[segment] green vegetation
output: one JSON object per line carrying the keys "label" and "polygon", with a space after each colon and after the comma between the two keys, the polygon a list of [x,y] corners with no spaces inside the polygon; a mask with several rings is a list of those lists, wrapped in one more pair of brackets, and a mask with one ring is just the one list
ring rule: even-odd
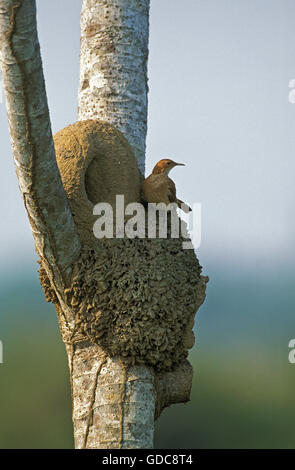
{"label": "green vegetation", "polygon": [[[192,399],[189,404],[177,405],[165,410],[156,424],[156,448],[295,448],[294,426],[295,416],[295,365],[288,364],[288,340],[295,336],[294,295],[291,286],[294,281],[289,277],[279,285],[270,279],[257,289],[255,284],[241,278],[233,283],[228,280],[212,283],[208,290],[210,295],[198,315],[197,345],[190,357],[195,370]],[[0,337],[4,346],[4,363],[0,365],[0,448],[73,448],[70,391],[66,353],[60,338],[54,308],[45,303],[36,275],[33,280],[22,278],[17,282],[17,295],[13,294],[12,282],[2,283],[1,298]]]}

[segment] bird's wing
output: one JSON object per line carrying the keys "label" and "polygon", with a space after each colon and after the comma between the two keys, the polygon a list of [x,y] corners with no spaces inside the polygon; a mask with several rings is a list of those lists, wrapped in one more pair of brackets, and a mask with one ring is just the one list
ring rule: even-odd
{"label": "bird's wing", "polygon": [[168,198],[170,202],[177,202],[176,193],[176,188],[174,183],[169,177],[168,179]]}
{"label": "bird's wing", "polygon": [[170,202],[176,202],[179,208],[183,210],[183,211],[187,213],[193,210],[187,205],[187,204],[180,200],[176,197],[176,188],[174,183],[169,177],[168,182],[168,197]]}

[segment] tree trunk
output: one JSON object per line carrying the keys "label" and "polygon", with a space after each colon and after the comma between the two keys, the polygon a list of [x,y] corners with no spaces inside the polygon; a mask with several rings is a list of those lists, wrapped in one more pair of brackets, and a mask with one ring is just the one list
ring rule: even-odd
{"label": "tree trunk", "polygon": [[79,94],[79,119],[98,118],[111,124],[121,131],[131,145],[138,161],[139,168],[144,175],[147,122],[147,71],[149,24],[149,0],[82,0],[81,25],[80,89]]}
{"label": "tree trunk", "polygon": [[103,350],[90,343],[79,343],[68,348],[70,363],[73,398],[73,416],[75,443],[75,448],[153,448],[154,415],[155,411],[155,391],[152,370],[146,367],[136,366],[127,369],[120,360],[107,357]]}
{"label": "tree trunk", "polygon": [[[98,119],[108,122],[121,131],[130,143],[137,158],[140,170],[144,174],[145,152],[147,125],[147,72],[149,21],[149,0],[83,0],[81,16],[81,37],[79,111],[79,119]],[[96,352],[95,348],[88,346],[74,355],[75,361],[71,360],[72,350],[69,357],[72,362],[73,392],[73,415],[76,447],[117,448],[153,448],[153,437],[156,393],[154,373],[152,369],[145,366],[137,366],[127,370],[119,360],[108,360],[103,363],[103,353]],[[87,364],[87,382],[80,378],[83,373],[85,353],[89,357]],[[90,395],[89,400],[81,390],[84,385]],[[76,399],[83,396],[84,400]]]}

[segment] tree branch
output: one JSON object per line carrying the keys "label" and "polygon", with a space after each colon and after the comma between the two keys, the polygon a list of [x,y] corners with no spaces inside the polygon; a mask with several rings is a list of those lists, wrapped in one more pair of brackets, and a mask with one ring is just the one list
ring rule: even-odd
{"label": "tree branch", "polygon": [[74,258],[78,255],[80,248],[76,230],[65,192],[63,188],[56,161],[49,114],[36,25],[36,9],[35,0],[2,0],[0,7],[0,35],[1,63],[11,140],[19,186],[22,193],[35,240],[36,250],[43,260],[53,280],[57,275],[57,282],[66,278],[67,271]]}

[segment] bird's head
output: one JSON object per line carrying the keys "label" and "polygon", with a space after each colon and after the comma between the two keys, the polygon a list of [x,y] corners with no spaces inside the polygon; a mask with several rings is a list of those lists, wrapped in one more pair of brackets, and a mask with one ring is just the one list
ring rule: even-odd
{"label": "bird's head", "polygon": [[185,165],[181,163],[177,163],[170,159],[161,159],[155,166],[152,172],[152,174],[163,174],[168,175],[171,169],[175,167],[176,166],[183,166]]}

